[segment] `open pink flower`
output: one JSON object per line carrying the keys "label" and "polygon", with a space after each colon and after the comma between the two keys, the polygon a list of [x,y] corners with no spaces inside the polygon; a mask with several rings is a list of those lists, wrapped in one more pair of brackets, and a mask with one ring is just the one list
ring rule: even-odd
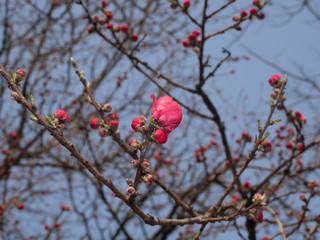
{"label": "open pink flower", "polygon": [[169,133],[176,128],[177,128],[180,123],[182,119],[182,109],[178,103],[174,101],[172,97],[166,96],[161,97],[157,100],[153,93],[150,98],[153,99],[153,104],[151,112],[152,117],[162,124],[162,125],[165,129],[167,133]]}

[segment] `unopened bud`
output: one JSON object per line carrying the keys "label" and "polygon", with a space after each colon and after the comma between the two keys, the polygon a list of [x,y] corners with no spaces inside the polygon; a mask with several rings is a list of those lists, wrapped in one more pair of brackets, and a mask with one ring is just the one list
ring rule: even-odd
{"label": "unopened bud", "polygon": [[257,194],[254,194],[254,196],[252,200],[254,203],[261,203],[264,199],[266,196],[264,193],[263,195],[259,193],[255,193]]}
{"label": "unopened bud", "polygon": [[150,184],[151,183],[153,179],[151,174],[147,174],[141,177],[142,181],[148,184]]}
{"label": "unopened bud", "polygon": [[131,166],[135,168],[137,168],[139,163],[138,160],[132,160],[131,162]]}
{"label": "unopened bud", "polygon": [[107,137],[109,134],[108,130],[104,128],[99,128],[99,133],[100,137]]}
{"label": "unopened bud", "polygon": [[111,112],[112,110],[112,105],[108,103],[104,105],[103,104],[102,110],[105,112]]}
{"label": "unopened bud", "polygon": [[132,180],[130,178],[126,178],[126,183],[130,186],[134,185],[133,184]]}
{"label": "unopened bud", "polygon": [[129,143],[129,146],[134,147],[132,148],[139,149],[141,147],[141,143],[140,140],[136,139],[131,139]]}
{"label": "unopened bud", "polygon": [[16,92],[12,92],[11,95],[11,99],[17,101],[21,100],[20,99],[19,94]]}
{"label": "unopened bud", "polygon": [[126,191],[129,195],[133,195],[135,193],[135,189],[134,188],[130,186],[131,187],[128,187]]}

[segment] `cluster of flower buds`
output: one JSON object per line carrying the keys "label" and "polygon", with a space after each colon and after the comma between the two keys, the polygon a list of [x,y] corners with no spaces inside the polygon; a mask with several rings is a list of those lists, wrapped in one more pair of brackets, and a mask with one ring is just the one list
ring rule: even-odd
{"label": "cluster of flower buds", "polygon": [[250,15],[248,17],[248,14],[246,10],[241,10],[240,15],[236,14],[233,15],[233,21],[238,22],[243,20],[247,18],[247,17],[251,19],[252,18],[255,16],[256,17],[261,20],[262,20],[265,18],[265,14],[262,12],[260,12],[260,9],[265,5],[265,1],[260,2],[260,0],[253,0],[253,5],[256,7],[251,7],[249,10]]}
{"label": "cluster of flower buds", "polygon": [[131,162],[131,166],[135,168],[138,168],[140,166],[142,167],[142,171],[141,180],[146,183],[151,183],[153,179],[151,174],[149,172],[150,163],[149,162],[147,159],[143,159],[142,163],[139,158],[138,160],[132,160]]}
{"label": "cluster of flower buds", "polygon": [[305,148],[303,143],[298,143],[297,146],[294,146],[292,142],[290,141],[289,140],[286,144],[286,148],[289,149],[293,149],[291,150],[297,149],[301,152],[304,151]]}
{"label": "cluster of flower buds", "polygon": [[63,211],[70,211],[70,206],[68,205],[66,205],[62,203],[60,205],[60,209]]}
{"label": "cluster of flower buds", "polygon": [[[24,79],[26,75],[26,72],[22,69],[18,69],[14,75],[13,83],[19,88],[21,87],[21,83]],[[14,91],[15,92],[12,92],[10,98],[11,96],[11,99],[18,102],[19,104],[20,102],[20,98],[18,93],[13,90],[15,89],[13,89],[9,83],[8,82],[8,87],[9,89]]]}
{"label": "cluster of flower buds", "polygon": [[[186,12],[190,6],[190,0],[184,0],[182,4],[180,5],[181,9],[182,12]],[[179,7],[179,3],[175,0],[171,0],[170,7],[174,9],[178,7]]]}
{"label": "cluster of flower buds", "polygon": [[201,39],[197,39],[200,34],[200,31],[196,30],[193,30],[188,36],[188,37],[182,40],[182,43],[184,47],[190,47],[199,46],[201,42]]}
{"label": "cluster of flower buds", "polygon": [[[102,137],[106,137],[110,135],[110,132],[108,131],[114,131],[118,132],[118,128],[119,122],[118,124],[119,117],[116,112],[115,112],[108,114],[106,117],[107,124],[102,120],[101,120],[96,117],[91,119],[90,125],[93,130],[98,129],[99,129],[99,135]],[[112,105],[107,103],[100,109],[105,112],[110,112],[112,109]]]}
{"label": "cluster of flower buds", "polygon": [[133,32],[133,30],[130,30],[129,26],[127,24],[119,25],[114,25],[111,21],[113,18],[113,14],[111,10],[107,9],[104,8],[110,4],[105,1],[101,1],[101,9],[103,13],[103,17],[100,17],[96,14],[91,16],[91,22],[93,25],[88,26],[88,33],[90,34],[94,32],[95,31],[95,27],[99,27],[97,26],[100,25],[106,24],[106,28],[109,29],[114,33],[122,31],[122,32],[126,33],[129,39],[135,42],[138,40],[139,36],[138,34]]}
{"label": "cluster of flower buds", "polygon": [[60,128],[66,126],[69,122],[69,117],[67,113],[63,110],[60,109],[58,110],[54,113],[52,117],[53,121],[53,126],[57,128]]}
{"label": "cluster of flower buds", "polygon": [[306,117],[302,115],[300,111],[295,111],[293,118],[294,120],[298,122],[298,124],[302,127],[305,123],[306,125],[307,119]]}
{"label": "cluster of flower buds", "polygon": [[309,188],[313,188],[319,186],[320,185],[315,179],[311,179],[313,180],[310,180],[308,186]]}
{"label": "cluster of flower buds", "polygon": [[135,194],[135,189],[134,189],[132,180],[130,178],[126,178],[126,182],[128,185],[129,186],[126,191],[129,195],[131,195]]}
{"label": "cluster of flower buds", "polygon": [[131,40],[135,42],[138,41],[139,37],[138,33],[133,32],[133,30],[129,28],[130,27],[126,24],[120,25],[115,25],[111,22],[110,22],[106,24],[106,28],[110,30],[115,33],[120,32],[120,31],[126,33],[127,37]]}
{"label": "cluster of flower buds", "polygon": [[206,157],[205,152],[209,149],[210,145],[203,145],[205,146],[201,146],[201,147],[196,149],[194,153],[195,157],[196,157],[196,161],[200,163],[201,162],[205,161],[207,159],[207,155]]}
{"label": "cluster of flower buds", "polygon": [[243,142],[241,141],[247,142],[251,142],[252,140],[252,136],[246,132],[244,130],[241,134],[241,137],[240,138],[236,138],[235,141],[238,143]]}

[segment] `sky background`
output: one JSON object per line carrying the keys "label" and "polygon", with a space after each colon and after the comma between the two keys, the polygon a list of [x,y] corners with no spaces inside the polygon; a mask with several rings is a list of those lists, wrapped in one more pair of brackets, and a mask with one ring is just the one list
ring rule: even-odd
{"label": "sky background", "polygon": [[[268,79],[271,75],[288,73],[288,81],[286,93],[288,105],[295,110],[299,110],[307,117],[309,125],[313,126],[319,118],[319,108],[317,104],[311,105],[296,93],[299,92],[313,95],[308,99],[314,102],[319,101],[319,92],[312,89],[308,83],[292,76],[296,75],[300,76],[304,74],[319,84],[320,60],[320,19],[311,14],[310,10],[301,7],[301,0],[274,0],[272,6],[266,6],[263,11],[266,15],[265,20],[259,20],[247,21],[242,25],[243,31],[232,30],[216,37],[209,41],[206,46],[206,54],[210,54],[218,60],[223,56],[221,52],[223,47],[231,52],[233,57],[239,57],[239,61],[230,61],[222,65],[214,78],[206,83],[205,88],[221,113],[222,120],[226,122],[228,136],[239,136],[243,130],[250,132],[256,132],[256,124],[251,123],[256,121],[256,115],[262,115],[262,121],[269,109],[269,96],[272,90],[268,83]],[[215,31],[232,23],[232,15],[240,12],[241,8],[249,11],[252,1],[240,0],[229,9],[217,16],[212,25],[208,26],[207,32]],[[125,134],[130,128],[130,121],[133,116],[121,116],[120,127]],[[98,37],[89,35],[88,45],[83,45],[78,50],[77,54],[81,57],[81,49],[86,49],[98,42]],[[180,39],[184,38],[194,28],[191,23],[186,30],[177,34]],[[282,68],[284,72],[268,65],[257,58],[255,53],[276,66]],[[318,0],[309,1],[316,13],[320,12],[320,4]],[[82,87],[79,81],[75,80],[74,91],[76,95],[80,93]],[[158,59],[154,57],[162,54],[155,52],[154,56],[148,52],[149,57],[148,61],[156,63]],[[128,62],[121,65],[119,71],[115,70],[114,77],[128,67]],[[79,67],[84,69],[86,73],[91,71],[84,61],[79,63]],[[146,103],[151,103],[150,96],[152,92],[147,91],[143,99]],[[103,91],[114,91],[114,87],[109,89],[103,88],[96,94],[103,99]],[[193,70],[192,68],[184,68],[177,62],[180,70],[183,74]],[[128,78],[138,78],[142,76],[133,71]],[[233,235],[225,232],[223,239],[231,239]],[[167,146],[174,144],[175,138],[173,137],[168,140]],[[219,6],[226,1],[208,1]],[[180,42],[177,51],[192,51],[183,48]],[[148,112],[146,105],[141,104],[141,112]],[[112,103],[116,109],[121,105],[121,101]],[[95,77],[93,73],[86,75],[89,81]],[[178,136],[182,133],[177,130],[171,136]],[[190,58],[188,65],[194,64],[194,58]],[[11,108],[16,103],[10,102],[7,107]],[[151,231],[155,229],[146,225],[146,229]],[[275,113],[280,118],[284,118],[283,114]],[[50,206],[52,199],[45,203]],[[276,133],[272,132],[270,137],[274,137]],[[176,232],[169,237],[177,236]],[[248,55],[249,61],[243,57]],[[66,69],[59,69],[61,73]],[[91,134],[97,136],[96,131]],[[26,11],[25,16],[31,13]],[[78,7],[75,12],[82,9]],[[181,97],[178,93],[175,97]],[[246,113],[252,112],[252,116]],[[241,121],[235,121],[236,117]],[[50,97],[55,98],[56,94]],[[119,99],[124,96],[119,95]],[[271,126],[271,130],[276,128]]]}

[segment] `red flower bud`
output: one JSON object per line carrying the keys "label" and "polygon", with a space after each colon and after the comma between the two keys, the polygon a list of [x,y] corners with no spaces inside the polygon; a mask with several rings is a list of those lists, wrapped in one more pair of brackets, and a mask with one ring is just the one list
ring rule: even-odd
{"label": "red flower bud", "polygon": [[18,205],[18,209],[21,210],[24,208],[24,205],[21,201]]}
{"label": "red flower bud", "polygon": [[184,9],[188,9],[190,5],[190,0],[185,0],[183,3],[183,7]]}
{"label": "red flower bud", "polygon": [[157,129],[155,132],[154,138],[160,143],[158,144],[162,144],[166,143],[166,142],[168,138],[168,133],[165,131],[161,129]]}
{"label": "red flower bud", "polygon": [[241,10],[241,17],[246,17],[247,16],[247,12],[245,10]]}
{"label": "red flower bud", "polygon": [[102,8],[104,8],[108,6],[110,4],[105,0],[101,0],[101,4]]}
{"label": "red flower bud", "polygon": [[110,10],[107,10],[105,14],[106,17],[108,21],[112,19],[113,18],[113,14],[112,13]]}
{"label": "red flower bud", "polygon": [[260,0],[253,0],[253,5],[259,6],[260,2]]}
{"label": "red flower bud", "polygon": [[111,23],[110,21],[108,24],[107,22],[106,28],[111,29],[112,29],[113,25],[112,21]]}
{"label": "red flower bud", "polygon": [[117,113],[118,112],[114,112],[107,115],[111,120],[119,120],[119,117]]}
{"label": "red flower bud", "polygon": [[90,34],[94,32],[94,30],[93,26],[88,26],[87,30],[89,34]]}
{"label": "red flower bud", "polygon": [[22,75],[24,78],[26,76],[26,72],[22,69],[18,69],[16,73],[18,73]]}
{"label": "red flower bud", "polygon": [[90,125],[92,129],[98,129],[99,127],[99,121],[97,117],[93,118],[92,117]]}
{"label": "red flower bud", "polygon": [[138,117],[137,117],[133,119],[132,122],[131,126],[133,130],[138,131],[140,127],[144,125],[145,123],[142,118]]}
{"label": "red flower bud", "polygon": [[288,141],[290,142],[287,142],[286,147],[286,148],[290,149],[288,148],[292,148],[293,145],[292,142]]}
{"label": "red flower bud", "polygon": [[262,209],[258,209],[258,216],[256,220],[257,221],[259,222],[263,220],[263,213]]}
{"label": "red flower bud", "polygon": [[67,114],[64,110],[58,109],[60,110],[57,110],[54,114],[52,118],[55,119],[59,120],[58,121],[58,124],[65,124],[69,123],[69,118]]}
{"label": "red flower bud", "polygon": [[129,26],[125,24],[123,25],[121,25],[120,28],[121,31],[126,32],[129,30]]}
{"label": "red flower bud", "polygon": [[249,11],[251,15],[256,15],[257,13],[257,9],[253,7],[252,8],[251,7]]}
{"label": "red flower bud", "polygon": [[249,188],[250,186],[250,182],[249,181],[245,181],[243,185],[244,188]]}
{"label": "red flower bud", "polygon": [[270,142],[266,140],[263,140],[261,144],[262,145],[264,149],[263,152],[267,153],[268,152],[272,151],[272,146]]}
{"label": "red flower bud", "polygon": [[301,112],[299,111],[295,111],[295,116],[299,118],[302,116]]}
{"label": "red flower bud", "polygon": [[193,29],[192,34],[196,35],[197,38],[200,34],[200,31],[198,30],[194,30]]}
{"label": "red flower bud", "polygon": [[189,45],[189,40],[188,39],[184,39],[183,38],[182,43],[184,47],[188,47]]}
{"label": "red flower bud", "polygon": [[99,19],[98,15],[94,15],[92,17],[91,16],[92,22],[96,23],[100,20]]}
{"label": "red flower bud", "polygon": [[137,139],[131,139],[129,143],[129,147],[130,146],[137,148],[140,146],[141,142]]}
{"label": "red flower bud", "polygon": [[281,76],[278,74],[274,74],[276,75],[271,76],[268,81],[271,86],[273,86],[277,84],[281,79]]}
{"label": "red flower bud", "polygon": [[302,201],[306,201],[306,196],[303,194],[302,193],[299,197]]}
{"label": "red flower bud", "polygon": [[137,33],[133,33],[132,38],[133,41],[136,42],[138,40],[139,36]]}
{"label": "red flower bud", "polygon": [[18,134],[15,132],[11,132],[7,135],[10,137],[16,139],[18,139]]}
{"label": "red flower bud", "polygon": [[211,140],[211,144],[215,146],[217,145],[217,141],[215,140]]}
{"label": "red flower bud", "polygon": [[304,144],[303,143],[299,143],[298,146],[298,147],[301,152],[304,151],[305,147],[304,149]]}
{"label": "red flower bud", "polygon": [[110,126],[114,127],[118,127],[118,121],[116,120],[112,120],[109,122]]}

